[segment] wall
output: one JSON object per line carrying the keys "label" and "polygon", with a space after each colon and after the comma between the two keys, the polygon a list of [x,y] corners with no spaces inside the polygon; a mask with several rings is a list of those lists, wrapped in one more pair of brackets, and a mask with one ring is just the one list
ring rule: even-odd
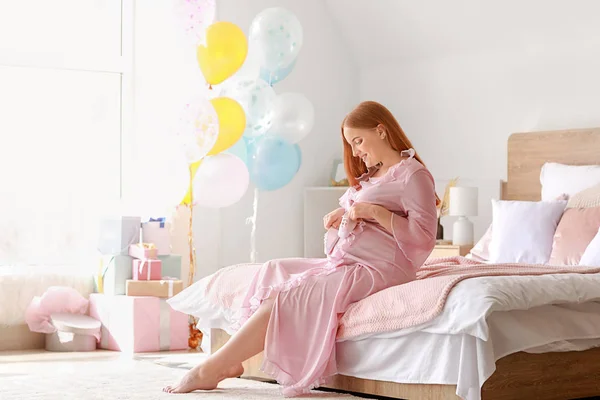
{"label": "wall", "polygon": [[[304,28],[304,43],[294,70],[287,78],[274,86],[276,92],[302,92],[313,104],[316,111],[315,127],[309,135],[299,143],[303,157],[301,169],[291,183],[276,192],[259,192],[256,240],[257,248],[257,261],[261,262],[275,258],[303,256],[303,191],[306,186],[327,185],[331,171],[333,160],[341,156],[341,145],[339,125],[344,116],[358,101],[358,72],[351,60],[350,55],[342,42],[323,2],[319,0],[294,1],[290,0],[254,0],[250,1],[230,0],[218,0],[218,18],[236,23],[247,33],[252,20],[262,9],[275,6],[285,7],[296,14]],[[220,262],[222,266],[249,261],[251,226],[244,222],[253,213],[253,193],[251,189],[239,203],[221,211],[221,243]]]}
{"label": "wall", "polygon": [[[475,54],[454,57],[432,58],[407,62],[374,66],[362,69],[360,73],[360,99],[381,101],[391,109],[436,178],[443,180],[457,176],[491,187],[500,179],[506,179],[506,145],[508,136],[515,132],[533,131],[600,126],[600,113],[596,110],[600,100],[600,53],[587,43],[574,42],[563,45],[552,45],[533,51],[480,52]],[[482,205],[491,220],[489,197]]]}
{"label": "wall", "polygon": [[[217,6],[217,19],[236,23],[247,35],[252,20],[259,12],[268,7],[283,6],[296,14],[304,27],[304,43],[294,70],[285,80],[275,85],[275,92],[297,91],[305,94],[312,102],[316,111],[315,125],[311,134],[299,143],[303,157],[301,169],[291,183],[277,191],[259,193],[256,241],[258,253],[257,262],[274,258],[302,256],[303,238],[303,189],[307,186],[327,184],[333,161],[341,155],[339,124],[343,117],[358,102],[358,71],[350,61],[350,55],[342,43],[326,9],[320,0],[288,1],[264,0],[219,0]],[[160,148],[161,141],[168,140],[175,119],[187,95],[204,90],[203,79],[195,62],[195,49],[184,40],[172,3],[159,0],[145,0],[136,2],[136,57],[135,61],[136,81],[136,129],[141,156],[153,157],[144,148]],[[197,256],[198,277],[205,276],[223,266],[250,261],[250,243],[251,227],[245,221],[253,212],[253,186],[238,204],[219,210],[197,209],[195,213],[194,233]],[[184,255],[184,263],[189,258],[186,254],[189,213],[181,209],[176,222],[174,247]]]}

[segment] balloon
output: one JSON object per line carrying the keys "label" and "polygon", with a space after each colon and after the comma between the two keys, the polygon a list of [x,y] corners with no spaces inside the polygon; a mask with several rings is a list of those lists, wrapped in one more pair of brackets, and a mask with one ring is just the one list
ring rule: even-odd
{"label": "balloon", "polygon": [[296,171],[297,172],[299,171],[302,161],[302,154],[301,149],[298,144],[294,144],[294,147],[297,153],[298,157],[298,167]]}
{"label": "balloon", "polygon": [[267,69],[262,67],[260,69],[260,77],[267,82],[271,86],[279,82],[287,77],[291,72],[295,66],[297,60],[294,60],[289,66],[277,69],[273,71]]}
{"label": "balloon", "polygon": [[[189,180],[188,178],[187,191],[183,199],[180,204],[185,205],[190,205],[192,202],[192,198],[191,185]],[[203,160],[200,160],[189,165],[189,174],[190,172],[192,178],[196,176],[195,175],[199,167]]]}
{"label": "balloon", "polygon": [[250,27],[249,38],[252,47],[255,47],[260,55],[261,63],[262,68],[266,70],[267,75],[271,76],[270,83],[275,83],[273,77],[281,76],[280,80],[284,78],[282,71],[293,68],[293,63],[299,54],[303,41],[303,31],[301,23],[294,14],[286,9],[279,7],[266,9],[257,15],[252,22]]}
{"label": "balloon", "polygon": [[134,198],[133,202],[138,209],[139,215],[164,215],[178,205],[185,194],[190,182],[189,166],[182,150],[173,142],[161,143],[160,150],[155,156],[146,157],[146,161],[141,160],[137,165],[134,182]]}
{"label": "balloon", "polygon": [[297,93],[283,93],[277,97],[275,101],[273,123],[268,133],[287,139],[290,143],[297,143],[307,135],[312,129],[314,125],[315,111],[312,104],[303,94]]}
{"label": "balloon", "polygon": [[249,184],[249,174],[246,165],[238,157],[228,154],[222,153],[214,156],[210,156],[204,159],[194,178],[193,183],[194,203],[199,206],[215,208],[227,207],[235,203],[241,199],[246,192]]}
{"label": "balloon", "polygon": [[258,189],[266,191],[276,190],[284,186],[290,182],[299,169],[300,159],[299,153],[295,147],[285,139],[274,136],[265,136],[250,143],[248,166],[250,177]]}
{"label": "balloon", "polygon": [[246,128],[244,132],[244,136],[249,137],[254,137],[259,136],[268,131],[272,123],[274,104],[277,96],[273,88],[261,79],[243,79],[231,79],[224,83],[221,89],[221,96],[235,99],[243,107],[246,117]]}
{"label": "balloon", "polygon": [[230,154],[236,156],[242,160],[246,165],[248,161],[247,145],[245,137],[240,139],[234,145],[227,150],[226,149],[225,153]]}
{"label": "balloon", "polygon": [[235,24],[228,22],[216,22],[208,27],[206,34],[206,45],[202,44],[197,47],[197,59],[201,70],[207,82],[212,85],[221,83],[234,74],[243,64],[248,52],[248,45],[247,40],[242,30]]}
{"label": "balloon", "polygon": [[178,25],[182,26],[187,40],[195,45],[204,41],[207,27],[213,23],[215,19],[216,5],[216,0],[178,0],[174,5],[174,9],[178,21]]}
{"label": "balloon", "polygon": [[230,98],[224,97],[220,97],[210,100],[216,112],[218,117],[219,129],[218,137],[215,144],[207,155],[215,155],[229,148],[240,139],[245,129],[246,124],[246,120],[243,108],[238,102]]}
{"label": "balloon", "polygon": [[199,98],[185,104],[179,120],[177,130],[175,134],[176,140],[183,150],[188,163],[193,163],[198,161],[208,154],[208,153],[214,146],[218,138],[219,128],[218,117],[215,109],[209,100],[204,98]]}

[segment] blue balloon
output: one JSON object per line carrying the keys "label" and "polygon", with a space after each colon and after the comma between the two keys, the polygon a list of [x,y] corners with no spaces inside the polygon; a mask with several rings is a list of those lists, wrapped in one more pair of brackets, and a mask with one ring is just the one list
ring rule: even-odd
{"label": "blue balloon", "polygon": [[239,158],[247,165],[248,157],[246,138],[242,137],[235,144],[225,151],[225,153],[228,153],[236,156]]}
{"label": "blue balloon", "polygon": [[299,170],[302,162],[302,153],[300,148],[298,144],[294,144],[294,146],[297,152],[298,156],[298,168],[296,172]]}
{"label": "blue balloon", "polygon": [[267,191],[271,191],[279,189],[288,184],[296,174],[299,169],[301,160],[299,149],[288,141],[282,138],[274,136],[264,136],[248,142],[248,168],[251,180],[259,190]]}
{"label": "blue balloon", "polygon": [[264,67],[261,67],[260,74],[261,79],[262,79],[270,85],[272,86],[286,78],[291,72],[294,68],[296,63],[295,59],[291,64],[285,67],[274,69],[276,70],[272,71]]}

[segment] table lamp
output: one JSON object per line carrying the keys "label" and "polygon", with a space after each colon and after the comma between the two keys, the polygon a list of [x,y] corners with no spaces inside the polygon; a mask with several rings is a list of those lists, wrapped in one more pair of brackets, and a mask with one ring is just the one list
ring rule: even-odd
{"label": "table lamp", "polygon": [[473,223],[466,217],[478,215],[478,189],[475,187],[460,187],[456,186],[450,188],[449,197],[449,215],[459,217],[453,225],[453,245],[472,245],[474,242],[474,230]]}

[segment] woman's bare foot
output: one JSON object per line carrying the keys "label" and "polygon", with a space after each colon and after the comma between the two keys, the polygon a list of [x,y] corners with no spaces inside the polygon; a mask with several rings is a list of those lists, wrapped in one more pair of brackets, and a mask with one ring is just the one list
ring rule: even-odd
{"label": "woman's bare foot", "polygon": [[188,393],[197,390],[212,390],[216,388],[219,382],[226,378],[233,378],[238,377],[243,374],[244,370],[241,363],[228,369],[228,370],[220,374],[210,370],[205,363],[198,365],[188,372],[182,379],[180,383],[174,386],[168,386],[162,389],[164,392],[173,393]]}

